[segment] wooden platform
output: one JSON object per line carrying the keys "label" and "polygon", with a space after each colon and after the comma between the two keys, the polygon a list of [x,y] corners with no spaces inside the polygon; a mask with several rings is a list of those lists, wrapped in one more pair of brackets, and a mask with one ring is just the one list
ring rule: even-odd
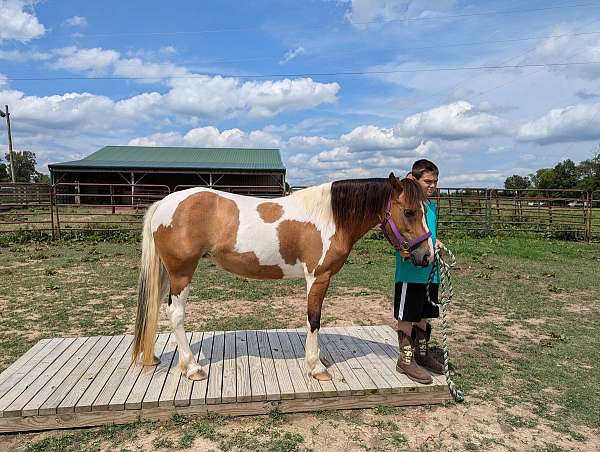
{"label": "wooden platform", "polygon": [[207,380],[193,383],[179,373],[175,336],[167,333],[158,335],[155,348],[162,361],[158,366],[144,368],[130,363],[131,336],[105,336],[46,339],[40,341],[0,375],[0,432],[10,432],[90,426],[112,423],[126,423],[139,419],[167,419],[177,412],[183,414],[201,414],[212,412],[228,415],[265,414],[276,408],[283,412],[291,412],[372,407],[378,405],[408,405],[440,403],[451,399],[443,376],[435,376],[433,385],[421,385],[396,372],[397,346],[396,332],[386,326],[323,328],[320,334],[321,355],[331,363],[332,382],[318,382],[307,375],[304,365],[304,346],[306,334],[304,329],[198,332],[188,334],[192,350],[198,357],[200,364],[210,372]]}

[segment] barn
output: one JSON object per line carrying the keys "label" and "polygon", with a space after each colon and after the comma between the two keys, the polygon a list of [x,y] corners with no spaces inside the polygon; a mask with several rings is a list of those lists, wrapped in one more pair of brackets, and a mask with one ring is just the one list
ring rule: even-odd
{"label": "barn", "polygon": [[215,148],[125,146],[106,146],[80,160],[51,164],[49,166],[52,181],[58,195],[62,195],[62,202],[93,204],[132,204],[141,202],[145,194],[163,194],[195,186],[203,186],[235,193],[270,198],[284,195],[286,170],[279,149]]}

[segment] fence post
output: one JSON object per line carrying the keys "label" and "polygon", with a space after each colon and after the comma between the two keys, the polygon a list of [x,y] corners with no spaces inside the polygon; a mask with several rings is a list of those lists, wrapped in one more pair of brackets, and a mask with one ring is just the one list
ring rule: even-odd
{"label": "fence post", "polygon": [[52,239],[55,240],[56,238],[55,230],[54,217],[54,187],[50,184],[48,188],[49,190],[49,197],[50,209],[51,223]]}
{"label": "fence post", "polygon": [[[591,190],[586,195],[584,202],[584,209],[585,231],[584,238],[588,243],[591,242],[592,228],[592,216],[593,212],[592,209],[593,195]],[[587,201],[587,207],[585,204]]]}
{"label": "fence post", "polygon": [[485,192],[485,202],[486,200],[485,209],[485,233],[487,234],[491,234],[492,230],[491,213],[492,210],[491,189],[486,189]]}

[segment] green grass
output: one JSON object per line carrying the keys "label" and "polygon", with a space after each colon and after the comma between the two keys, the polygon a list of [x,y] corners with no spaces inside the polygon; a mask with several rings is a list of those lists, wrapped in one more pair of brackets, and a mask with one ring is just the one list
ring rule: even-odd
{"label": "green grass", "polygon": [[[467,402],[492,401],[498,408],[498,418],[516,430],[535,429],[540,423],[575,441],[585,440],[580,425],[600,434],[600,402],[598,364],[600,355],[596,337],[600,328],[600,245],[517,237],[479,238],[451,236],[443,239],[459,259],[453,274],[455,300],[450,309],[452,331],[450,355],[457,384],[466,390]],[[103,335],[131,333],[134,319],[139,244],[130,238],[83,237],[67,241],[5,241],[0,251],[0,306],[4,315],[0,317],[0,370],[6,367],[42,337],[77,335]],[[226,273],[205,260],[195,275],[190,303],[202,303],[209,309],[231,299],[245,308],[244,313],[227,312],[218,317],[193,321],[189,329],[246,329],[296,326],[304,320],[277,312],[271,300],[287,296],[304,297],[304,281],[249,282]],[[172,419],[166,428],[174,434],[165,438],[171,443],[156,443],[153,447],[174,448],[185,447],[200,439],[211,441],[224,451],[255,447],[271,451],[308,446],[303,436],[286,429],[286,417],[274,412],[255,429],[232,432],[227,427],[231,421],[224,418]],[[393,291],[394,255],[389,245],[375,234],[359,241],[341,272],[334,278],[328,296],[352,298],[349,292],[365,296],[383,296],[388,302],[390,319]],[[140,433],[147,424],[136,424],[110,429],[97,429],[75,434],[59,434],[30,445],[30,450],[75,450],[83,445],[90,449],[106,443],[117,445]],[[386,448],[404,449],[409,432],[393,430],[385,417],[402,415],[404,409],[380,406],[371,411],[383,422],[362,424],[376,435],[385,434]],[[326,412],[314,414],[313,419],[344,424],[363,422],[355,417]],[[473,451],[483,448],[482,439],[463,439],[456,444]],[[511,408],[528,407],[529,416],[511,412]],[[356,319],[355,323],[369,323],[369,318]]]}

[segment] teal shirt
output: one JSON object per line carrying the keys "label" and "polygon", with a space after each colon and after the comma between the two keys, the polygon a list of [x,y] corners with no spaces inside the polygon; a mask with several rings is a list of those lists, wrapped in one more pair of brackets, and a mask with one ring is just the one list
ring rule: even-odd
{"label": "teal shirt", "polygon": [[[433,264],[426,267],[418,267],[413,264],[412,261],[403,259],[398,251],[396,251],[396,263],[395,282],[423,283],[427,283]],[[437,224],[437,207],[434,201],[429,201],[425,203],[426,209],[426,220],[428,227],[432,235],[431,237],[434,247],[436,242]],[[437,271],[432,281],[439,284],[439,274]]]}

